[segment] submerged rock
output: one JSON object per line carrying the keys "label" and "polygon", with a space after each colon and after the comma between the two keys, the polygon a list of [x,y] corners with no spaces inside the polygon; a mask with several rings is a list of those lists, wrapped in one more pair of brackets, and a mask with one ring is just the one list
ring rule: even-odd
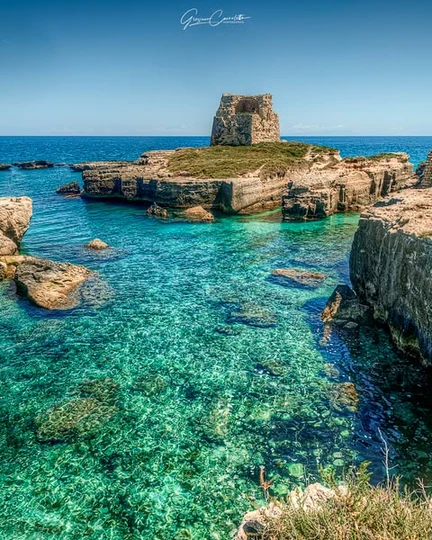
{"label": "submerged rock", "polygon": [[11,167],[11,165],[10,164],[6,164],[0,163],[0,171],[5,171],[10,169]]}
{"label": "submerged rock", "polygon": [[97,238],[96,238],[91,241],[85,245],[86,248],[96,250],[104,250],[109,248],[110,247],[108,244]]}
{"label": "submerged rock", "polygon": [[[56,309],[69,309],[75,307],[78,303],[78,299],[75,294],[79,286],[91,276],[92,272],[83,266],[79,266],[68,263],[61,263],[33,257],[26,257],[16,262],[14,277],[18,294],[22,295],[38,306],[49,310]],[[9,261],[10,266],[14,266],[14,261]]]}
{"label": "submerged rock", "polygon": [[354,384],[351,382],[344,382],[342,383],[336,383],[332,385],[329,392],[329,396],[330,402],[336,409],[341,410],[346,409],[352,412],[356,412],[358,405],[359,398]]}
{"label": "submerged rock", "polygon": [[54,163],[44,160],[34,160],[32,161],[26,162],[22,162],[14,163],[15,166],[21,169],[26,170],[42,169],[54,167]]}
{"label": "submerged rock", "polygon": [[116,404],[118,397],[119,386],[112,379],[94,380],[82,382],[74,392],[80,396],[62,404],[56,405],[36,417],[36,434],[39,442],[67,442],[90,437],[98,433],[103,427],[117,412]]}
{"label": "submerged rock", "polygon": [[147,215],[161,219],[166,219],[169,217],[169,213],[167,209],[163,208],[155,203],[153,203],[147,210]]}
{"label": "submerged rock", "polygon": [[2,197],[0,200],[0,255],[16,255],[19,249],[20,243],[29,226],[32,215],[32,200],[27,197]]}
{"label": "submerged rock", "polygon": [[242,323],[251,326],[265,328],[275,326],[277,322],[275,315],[266,309],[251,303],[244,303],[231,311],[226,322],[233,323]]}
{"label": "submerged rock", "polygon": [[272,272],[272,275],[277,277],[282,278],[288,282],[305,286],[310,287],[316,287],[320,286],[327,276],[325,274],[303,270],[295,269],[277,269]]}
{"label": "submerged rock", "polygon": [[74,194],[79,195],[81,191],[81,190],[80,186],[78,182],[71,182],[66,184],[59,187],[56,191],[56,193],[61,194]]}
{"label": "submerged rock", "polygon": [[333,323],[348,329],[355,327],[369,319],[371,312],[369,307],[361,303],[358,297],[352,289],[346,285],[338,285],[328,300],[325,308],[321,314],[321,318],[324,323]]}

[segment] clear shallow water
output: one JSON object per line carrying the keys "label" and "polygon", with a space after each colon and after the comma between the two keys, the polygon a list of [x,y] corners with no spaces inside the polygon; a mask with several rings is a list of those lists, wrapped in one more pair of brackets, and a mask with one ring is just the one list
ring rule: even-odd
{"label": "clear shallow water", "polygon": [[[85,288],[83,306],[66,313],[46,313],[17,300],[7,284],[0,284],[1,417],[0,462],[0,536],[6,538],[49,539],[82,537],[116,539],[228,538],[252,500],[263,500],[258,484],[259,465],[265,465],[268,477],[275,477],[274,494],[282,495],[297,484],[317,478],[317,467],[330,465],[341,471],[343,465],[368,459],[377,482],[383,478],[380,429],[390,444],[392,465],[411,483],[418,475],[432,482],[430,375],[418,365],[395,354],[385,332],[376,328],[344,341],[338,334],[325,335],[318,316],[336,283],[348,281],[348,255],[358,217],[338,215],[321,222],[302,224],[279,223],[277,212],[250,218],[219,218],[215,224],[166,224],[147,218],[143,206],[65,199],[55,194],[56,186],[81,177],[62,167],[50,170],[0,172],[0,195],[30,195],[34,201],[34,217],[22,248],[27,253],[86,265],[100,273],[100,282]],[[35,437],[35,417],[55,404],[68,401],[82,380],[108,378],[120,384],[118,414],[92,438],[76,443],[40,444]],[[148,148],[203,145],[206,138],[0,138],[0,162],[40,158],[61,162],[113,158],[134,158]],[[269,277],[273,269],[282,267],[309,268],[327,273],[328,278],[318,290],[284,286]],[[383,140],[382,147],[365,139],[338,141],[326,142],[349,155],[399,150],[400,141]],[[335,407],[330,396],[334,383],[353,381],[360,399],[357,410]],[[405,149],[420,161],[432,146],[432,138],[415,138]],[[116,248],[111,253],[89,254],[81,245],[98,236]],[[329,363],[340,372],[329,372]]]}

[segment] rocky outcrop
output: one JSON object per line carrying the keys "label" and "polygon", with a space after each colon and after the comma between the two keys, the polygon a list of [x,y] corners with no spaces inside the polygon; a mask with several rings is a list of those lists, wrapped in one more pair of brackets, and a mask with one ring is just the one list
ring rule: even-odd
{"label": "rocky outcrop", "polygon": [[0,163],[0,171],[5,171],[10,169],[11,167],[11,165],[10,164],[6,164]]}
{"label": "rocky outcrop", "polygon": [[321,318],[324,323],[329,323],[349,329],[355,328],[360,324],[368,321],[370,316],[370,307],[361,303],[358,297],[352,289],[347,285],[338,285],[327,302],[326,306],[321,315]]}
{"label": "rocky outcrop", "polygon": [[86,248],[96,250],[104,250],[109,248],[110,247],[108,244],[97,238],[96,238],[91,241],[85,245]]}
{"label": "rocky outcrop", "polygon": [[81,172],[89,170],[94,170],[113,167],[119,168],[125,166],[131,165],[134,162],[127,161],[123,161],[113,160],[111,161],[104,161],[86,162],[74,164],[70,164],[69,167],[75,172]]}
{"label": "rocky outcrop", "polygon": [[357,212],[372,204],[377,200],[408,185],[413,185],[416,181],[412,165],[407,154],[386,154],[364,158],[347,158],[332,166],[320,171],[311,171],[289,182],[287,195],[283,197],[282,208],[284,221],[295,220],[320,219],[339,212]]}
{"label": "rocky outcrop", "polygon": [[78,182],[71,182],[66,184],[59,187],[56,191],[56,193],[60,194],[64,194],[79,195],[81,191],[81,190],[80,186]]}
{"label": "rocky outcrop", "polygon": [[32,200],[27,197],[4,197],[0,199],[0,255],[14,255],[18,253],[20,243],[29,226],[32,215]]}
{"label": "rocky outcrop", "polygon": [[[213,174],[208,178],[198,178],[187,172],[171,168],[171,159],[187,152],[188,148],[175,151],[157,151],[144,153],[135,163],[120,167],[114,166],[97,168],[83,172],[84,189],[81,196],[90,198],[121,199],[129,201],[142,201],[154,203],[164,208],[181,209],[201,206],[207,210],[214,209],[230,214],[247,214],[280,207],[282,195],[287,191],[288,178],[296,178],[311,170],[320,170],[341,160],[337,150],[303,145],[304,157],[294,157],[287,162],[275,163],[273,167],[266,168],[262,165],[233,177],[219,177]],[[212,165],[221,157],[209,158],[203,154],[207,149],[193,149],[199,153],[198,159],[208,159]],[[248,157],[235,155],[225,159],[235,165],[238,157],[244,160]],[[262,164],[267,163],[267,148],[262,148]],[[280,149],[289,151],[290,143],[280,143]],[[300,143],[292,143],[297,148]]]}
{"label": "rocky outcrop", "polygon": [[271,94],[267,94],[250,96],[231,94],[223,94],[221,98],[220,104],[213,121],[211,140],[211,145],[250,145],[262,142],[276,142],[280,140],[279,116],[273,111]]}
{"label": "rocky outcrop", "polygon": [[10,256],[8,257],[0,257],[0,265],[2,277],[14,279],[17,289],[17,293],[27,298],[37,306],[47,309],[69,309],[74,307],[79,303],[76,294],[79,286],[91,276],[91,271],[84,267],[66,263],[61,263],[29,256]]}
{"label": "rocky outcrop", "polygon": [[[228,214],[250,214],[283,206],[284,220],[323,218],[336,212],[359,211],[389,193],[417,181],[406,154],[389,154],[366,158],[353,158],[342,160],[337,150],[300,144],[280,142],[244,147],[228,147],[224,149],[181,149],[174,151],[157,151],[144,153],[135,163],[95,167],[83,172],[84,188],[81,196],[92,198],[109,198],[153,203],[163,208],[182,209],[200,206],[207,210],[218,210]],[[240,164],[261,163],[255,167]],[[201,177],[204,169],[210,177]],[[253,153],[245,155],[247,147]],[[230,169],[237,172],[230,177]],[[224,166],[218,168],[221,158]],[[260,151],[262,159],[257,160]]]}
{"label": "rocky outcrop", "polygon": [[354,289],[361,301],[372,307],[374,318],[388,325],[397,346],[404,350],[419,353],[430,363],[432,356],[432,281],[430,275],[432,264],[432,189],[408,189],[377,203],[361,215],[358,229],[355,235],[350,258],[350,276]]}
{"label": "rocky outcrop", "polygon": [[13,165],[24,170],[30,170],[41,169],[50,168],[54,167],[54,163],[48,161],[42,160],[33,160],[35,161],[13,163],[15,164]]}
{"label": "rocky outcrop", "polygon": [[[305,512],[316,512],[325,504],[333,499],[339,500],[348,498],[349,492],[345,486],[340,486],[334,489],[328,488],[319,483],[309,484],[303,492],[299,487],[289,493],[286,503],[292,510],[301,510]],[[236,540],[251,540],[255,538],[261,538],[266,526],[269,521],[277,521],[282,518],[284,511],[282,507],[276,502],[271,502],[268,506],[249,512],[245,515],[237,533]]]}

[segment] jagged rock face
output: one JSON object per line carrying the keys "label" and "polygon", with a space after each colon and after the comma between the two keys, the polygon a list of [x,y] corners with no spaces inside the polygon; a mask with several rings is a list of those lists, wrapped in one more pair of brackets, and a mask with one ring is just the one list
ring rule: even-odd
{"label": "jagged rock face", "polygon": [[271,142],[280,140],[279,116],[273,111],[272,104],[272,96],[268,94],[249,96],[230,94],[223,94],[220,103],[219,107],[214,118],[211,137],[211,145],[230,145],[234,146],[255,144],[261,142]]}
{"label": "jagged rock face", "polygon": [[362,214],[353,244],[350,259],[350,276],[355,291],[363,302],[371,306],[375,318],[388,325],[396,345],[403,350],[420,353],[429,364],[432,358],[432,282],[431,278],[432,258],[432,189],[409,189],[379,202]]}
{"label": "jagged rock face", "polygon": [[59,187],[56,191],[56,193],[61,194],[76,194],[76,195],[80,194],[81,189],[79,183],[77,182],[71,182],[66,184]]}
{"label": "jagged rock face", "polygon": [[283,197],[282,206],[284,220],[320,219],[339,212],[352,212],[359,211],[392,192],[410,183],[414,185],[416,181],[412,165],[408,162],[409,156],[403,153],[369,158],[349,158],[320,171],[311,171],[289,182],[287,195]]}
{"label": "jagged rock face", "polygon": [[20,243],[29,226],[32,215],[32,200],[27,197],[5,197],[0,199],[0,255],[14,255],[18,253]]}

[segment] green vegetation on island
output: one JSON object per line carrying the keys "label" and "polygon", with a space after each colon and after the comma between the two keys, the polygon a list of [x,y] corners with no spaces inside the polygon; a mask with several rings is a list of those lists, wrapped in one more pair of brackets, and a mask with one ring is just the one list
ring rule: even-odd
{"label": "green vegetation on island", "polygon": [[336,154],[337,150],[327,147],[311,145],[303,142],[291,141],[287,142],[265,142],[247,146],[212,146],[208,147],[179,149],[169,158],[168,167],[172,173],[181,174],[185,173],[196,178],[235,178],[255,171],[262,167],[267,174],[278,173],[284,174],[289,167],[301,165],[308,154],[311,159],[320,154]]}

